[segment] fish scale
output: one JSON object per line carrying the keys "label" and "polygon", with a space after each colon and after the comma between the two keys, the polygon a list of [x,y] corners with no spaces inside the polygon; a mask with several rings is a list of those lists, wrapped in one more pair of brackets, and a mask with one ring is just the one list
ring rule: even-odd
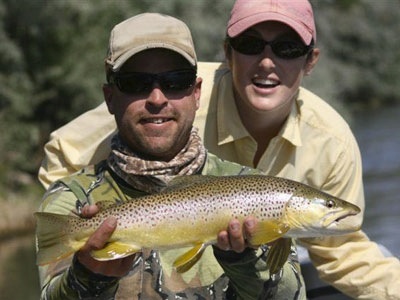
{"label": "fish scale", "polygon": [[[39,251],[37,256],[38,264],[46,264],[60,259],[78,250],[101,223],[109,216],[116,216],[118,225],[106,247],[91,253],[98,260],[108,260],[121,258],[137,252],[143,248],[158,249],[171,249],[189,246],[194,248],[176,260],[175,265],[178,271],[185,271],[199,259],[206,246],[215,243],[219,232],[226,229],[229,221],[234,217],[241,221],[250,215],[257,218],[256,231],[249,241],[254,245],[270,243],[280,238],[312,237],[328,235],[338,235],[358,230],[359,224],[350,225],[341,221],[343,218],[360,213],[360,209],[355,205],[322,192],[301,183],[282,178],[259,175],[233,176],[223,176],[219,177],[194,175],[190,176],[177,177],[163,192],[133,199],[120,205],[106,206],[94,217],[90,219],[59,215],[44,212],[36,213]],[[279,261],[278,267],[283,263]]]}

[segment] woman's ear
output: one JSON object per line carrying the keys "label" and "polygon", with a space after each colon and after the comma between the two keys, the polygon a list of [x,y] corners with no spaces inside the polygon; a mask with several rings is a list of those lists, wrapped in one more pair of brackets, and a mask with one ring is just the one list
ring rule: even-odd
{"label": "woman's ear", "polygon": [[226,63],[229,68],[232,69],[231,67],[232,55],[232,49],[227,40],[228,39],[225,39],[224,44],[224,50]]}
{"label": "woman's ear", "polygon": [[314,48],[310,54],[308,55],[305,67],[305,75],[309,75],[311,74],[313,69],[317,63],[319,59],[320,52],[319,48]]}

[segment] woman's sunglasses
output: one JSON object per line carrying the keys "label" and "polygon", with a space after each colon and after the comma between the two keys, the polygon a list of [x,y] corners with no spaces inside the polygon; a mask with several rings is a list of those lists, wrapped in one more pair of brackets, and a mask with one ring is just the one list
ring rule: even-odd
{"label": "woman's sunglasses", "polygon": [[156,82],[158,83],[164,93],[176,93],[185,91],[194,85],[197,77],[195,69],[180,69],[156,74],[139,72],[119,73],[113,73],[110,77],[109,82],[116,85],[121,92],[128,94],[139,94],[151,92]]}
{"label": "woman's sunglasses", "polygon": [[242,54],[249,55],[257,55],[263,52],[266,45],[269,45],[276,56],[283,59],[294,59],[303,56],[307,54],[313,49],[313,45],[308,46],[299,41],[293,40],[288,40],[280,39],[269,42],[254,36],[243,35],[233,38],[227,37],[229,45],[236,51]]}

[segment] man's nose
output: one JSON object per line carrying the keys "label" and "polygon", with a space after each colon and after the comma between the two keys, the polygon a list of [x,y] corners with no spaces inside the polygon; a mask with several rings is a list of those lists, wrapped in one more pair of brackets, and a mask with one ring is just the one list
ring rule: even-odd
{"label": "man's nose", "polygon": [[161,106],[165,105],[168,101],[168,99],[163,92],[160,85],[158,83],[154,83],[154,84],[150,93],[148,96],[147,101],[150,104],[154,106]]}

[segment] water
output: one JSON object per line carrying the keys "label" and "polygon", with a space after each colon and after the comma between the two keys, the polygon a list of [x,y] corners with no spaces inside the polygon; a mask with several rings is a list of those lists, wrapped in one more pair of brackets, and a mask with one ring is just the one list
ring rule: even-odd
{"label": "water", "polygon": [[396,106],[374,111],[373,110],[365,112],[357,116],[354,125],[353,129],[359,144],[363,160],[363,165],[364,183],[366,203],[366,209],[363,228],[370,238],[388,248],[395,256],[400,257],[400,243],[398,231],[400,227],[400,157],[399,153],[400,141],[400,106]]}
{"label": "water", "polygon": [[[357,115],[352,127],[359,143],[363,159],[366,202],[366,210],[363,228],[371,239],[383,245],[399,258],[400,254],[400,243],[398,231],[400,227],[400,156],[397,151],[400,146],[400,106],[374,111],[370,111]],[[0,241],[0,294],[2,300],[35,300],[39,298],[39,286],[35,262],[33,235],[21,238],[14,238],[5,242]]]}
{"label": "water", "polygon": [[39,283],[35,261],[34,235],[30,236],[18,237],[4,241],[0,241],[0,299],[5,300],[35,300],[39,299]]}

